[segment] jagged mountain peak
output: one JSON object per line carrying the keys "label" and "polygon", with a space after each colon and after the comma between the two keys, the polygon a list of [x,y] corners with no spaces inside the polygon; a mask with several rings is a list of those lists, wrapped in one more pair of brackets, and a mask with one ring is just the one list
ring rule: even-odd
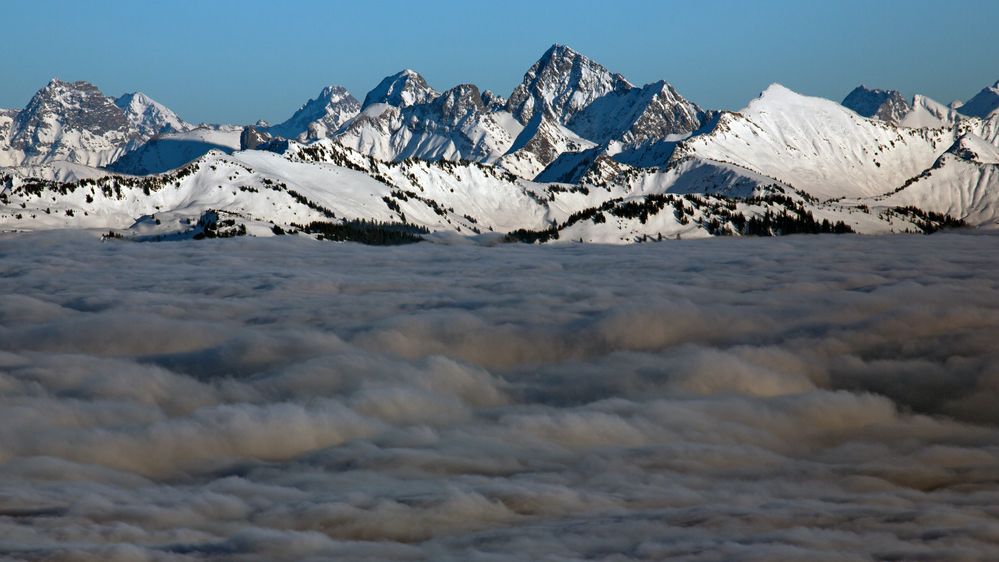
{"label": "jagged mountain peak", "polygon": [[841,104],[862,116],[887,122],[897,124],[910,112],[911,107],[899,91],[870,88],[862,84],[849,93]]}
{"label": "jagged mountain peak", "polygon": [[542,61],[564,58],[585,57],[578,52],[567,45],[559,43],[553,43],[542,55],[539,60]]}
{"label": "jagged mountain peak", "polygon": [[63,80],[57,77],[53,77],[40,91],[49,91],[59,89],[81,89],[85,90],[98,89],[95,85],[87,81],[82,80],[74,81],[69,81]]}
{"label": "jagged mountain peak", "polygon": [[49,101],[66,104],[71,103],[75,100],[92,96],[98,96],[103,97],[104,95],[98,87],[85,80],[78,80],[70,82],[56,78],[52,78],[45,86],[38,90],[32,98],[32,103],[36,100],[43,101]]}
{"label": "jagged mountain peak", "polygon": [[475,107],[480,109],[484,109],[482,98],[479,88],[473,84],[460,84],[441,94],[435,101],[440,103],[445,107],[452,107],[456,105],[461,105],[470,104]]}
{"label": "jagged mountain peak", "polygon": [[507,109],[523,124],[528,123],[537,111],[550,112],[558,122],[564,124],[594,100],[613,91],[630,89],[632,85],[621,75],[611,72],[601,65],[565,45],[555,44],[546,51],[538,61],[531,66],[508,100]]}
{"label": "jagged mountain peak", "polygon": [[360,110],[377,103],[384,103],[400,108],[429,102],[436,98],[439,94],[432,88],[420,74],[410,69],[405,69],[397,73],[384,78],[378,85],[367,94]]}
{"label": "jagged mountain peak", "polygon": [[85,81],[67,82],[54,78],[44,87],[36,92],[24,110],[18,113],[12,136],[15,145],[38,145],[50,142],[66,130],[85,130],[94,134],[102,134],[114,131],[121,131],[124,135],[129,125],[129,121],[124,111],[114,103],[113,99],[104,95],[95,85]]}
{"label": "jagged mountain peak", "polygon": [[328,85],[322,89],[318,96],[307,101],[285,122],[272,126],[259,129],[273,136],[303,140],[314,140],[327,137],[334,133],[345,123],[358,114],[360,105],[354,96],[344,87],[337,85]]}
{"label": "jagged mountain peak", "polygon": [[54,78],[35,93],[25,108],[13,116],[5,144],[11,151],[1,159],[11,165],[40,164],[56,161],[64,161],[92,166],[104,166],[148,137],[150,130],[138,124],[146,123],[152,128],[158,128],[154,120],[145,121],[147,116],[131,113],[116,104],[116,100],[103,94],[94,84],[84,81],[69,82]]}
{"label": "jagged mountain peak", "polygon": [[486,108],[482,100],[482,96],[477,86],[470,84],[460,84],[444,92],[434,99],[430,104],[442,120],[449,125],[455,125],[470,116],[486,112]]}
{"label": "jagged mountain peak", "polygon": [[319,96],[319,98],[332,100],[333,99],[340,99],[351,95],[345,87],[331,84],[324,87]]}
{"label": "jagged mountain peak", "polygon": [[507,99],[489,90],[482,91],[481,98],[482,104],[486,107],[488,111],[501,111],[506,107]]}

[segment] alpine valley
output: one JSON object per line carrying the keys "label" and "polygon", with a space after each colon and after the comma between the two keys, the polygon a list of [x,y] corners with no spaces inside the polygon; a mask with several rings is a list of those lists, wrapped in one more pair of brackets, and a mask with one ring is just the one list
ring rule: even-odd
{"label": "alpine valley", "polygon": [[962,103],[943,104],[918,95],[909,101],[896,91],[858,87],[841,103],[799,94],[774,83],[738,113],[701,108],[664,81],[639,86],[564,45],[553,45],[527,71],[507,98],[465,83],[440,92],[412,69],[386,77],[360,101],[342,86],[327,86],[281,124],[194,125],[140,92],[110,98],[88,82],[51,81],[22,109],[0,109],[0,230],[88,229],[113,237],[153,240],[252,235],[298,234],[328,239],[388,243],[429,239],[450,240],[623,243],[727,235],[926,232],[957,226],[995,228],[999,223],[999,82]]}

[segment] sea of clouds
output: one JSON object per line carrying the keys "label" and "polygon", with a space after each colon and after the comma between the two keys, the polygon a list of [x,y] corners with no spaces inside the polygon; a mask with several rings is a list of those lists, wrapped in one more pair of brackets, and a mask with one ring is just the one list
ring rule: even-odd
{"label": "sea of clouds", "polygon": [[988,560],[999,556],[999,236],[949,234],[885,237],[832,236],[688,241],[618,247],[447,246],[434,244],[381,248],[284,238],[145,244],[98,241],[88,235],[51,233],[0,237],[0,560],[260,560],[648,560],[734,561]]}

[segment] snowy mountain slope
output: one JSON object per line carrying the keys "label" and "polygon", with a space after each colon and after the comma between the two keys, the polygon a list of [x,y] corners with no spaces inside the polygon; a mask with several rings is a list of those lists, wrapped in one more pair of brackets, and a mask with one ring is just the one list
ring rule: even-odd
{"label": "snowy mountain slope", "polygon": [[912,206],[924,210],[963,218],[970,224],[995,227],[999,226],[999,148],[971,133],[960,138],[932,167],[891,194],[875,199],[875,204],[889,207],[902,206]]}
{"label": "snowy mountain slope", "polygon": [[192,128],[170,110],[141,93],[128,94],[116,99],[104,95],[94,86],[86,82],[67,82],[53,80],[34,95],[26,108],[15,113],[11,112],[0,118],[0,128],[3,132],[0,141],[0,164],[7,166],[31,165],[63,161],[94,167],[105,166],[153,136],[166,131],[184,131]]}
{"label": "snowy mountain slope", "polygon": [[982,90],[972,98],[957,108],[957,111],[964,115],[972,117],[987,118],[999,112],[999,80],[996,83]]}
{"label": "snowy mountain slope", "polygon": [[557,44],[547,50],[540,59],[527,72],[522,81],[514,90],[507,102],[507,108],[520,123],[527,125],[540,112],[549,112],[559,124],[565,125],[579,112],[595,100],[611,92],[629,89],[631,85],[622,75],[612,73],[602,66],[566,46]]}
{"label": "snowy mountain slope", "polygon": [[505,108],[507,103],[507,99],[489,90],[484,90],[481,95],[483,106],[490,112],[496,112],[503,111]]}
{"label": "snowy mountain slope", "polygon": [[954,135],[949,131],[899,128],[883,122],[866,119],[832,101],[800,95],[775,83],[740,113],[724,113],[711,132],[681,142],[673,158],[693,156],[731,163],[775,178],[789,185],[823,199],[872,196],[887,193],[929,167],[951,144]]}
{"label": "snowy mountain slope", "polygon": [[773,178],[732,164],[696,158],[689,158],[673,163],[670,167],[660,170],[641,170],[611,179],[611,184],[625,184],[629,195],[664,193],[685,194],[700,194],[744,198],[751,197],[766,186],[777,186],[788,191],[792,191],[791,187],[782,184]]}
{"label": "snowy mountain slope", "polygon": [[632,170],[631,166],[621,165],[609,156],[606,145],[601,145],[578,151],[570,152],[563,152],[534,177],[535,181],[543,183],[557,183],[574,184],[585,183],[598,184],[604,178],[616,176],[627,170]]}
{"label": "snowy mountain slope", "polygon": [[849,93],[841,104],[864,117],[876,119],[897,125],[911,110],[909,105],[897,90],[891,90],[871,89],[861,85]]}
{"label": "snowy mountain slope", "polygon": [[390,186],[405,217],[431,229],[456,230],[462,232],[491,230],[503,232],[518,228],[535,228],[546,224],[552,211],[539,201],[546,189],[542,186],[522,180],[493,167],[475,163],[453,163],[446,161],[431,162],[413,159],[397,162],[386,162],[371,158],[335,143],[317,143],[303,147],[292,147],[287,155],[291,160],[321,165],[328,163],[353,169],[370,175]]}
{"label": "snowy mountain slope", "polygon": [[952,147],[948,150],[948,154],[952,154],[957,156],[963,160],[968,162],[984,164],[999,164],[999,147],[998,147],[974,133],[966,133],[959,138]]}
{"label": "snowy mountain slope", "polygon": [[840,104],[772,85],[740,113],[704,111],[664,81],[638,87],[566,46],[554,45],[531,67],[508,100],[465,83],[438,94],[418,73],[407,70],[386,78],[359,103],[343,88],[329,86],[280,125],[192,127],[167,108],[139,93],[110,99],[90,84],[53,81],[23,110],[0,110],[0,228],[115,228],[143,235],[188,233],[209,212],[254,234],[297,229],[306,222],[360,219],[397,222],[460,234],[521,232],[523,240],[552,241],[563,235],[586,241],[624,242],[661,237],[802,232],[901,232],[947,225],[946,215],[993,227],[999,212],[999,112],[989,108],[997,87],[987,88],[965,105],[945,106],[918,95],[909,107],[897,92],[857,88]]}
{"label": "snowy mountain slope", "polygon": [[[176,232],[190,228],[208,210],[219,210],[252,223],[262,224],[276,221],[281,224],[325,219],[324,214],[317,203],[307,204],[304,195],[294,196],[284,180],[253,171],[244,164],[221,153],[212,153],[185,167],[167,175],[140,178],[112,176],[71,185],[22,185],[6,194],[11,210],[1,218],[6,228],[95,228],[126,229],[137,227],[144,233],[151,231]],[[288,161],[282,175],[295,176],[299,183],[314,187],[321,179],[337,181],[337,200],[343,209],[354,210],[369,208],[365,215],[389,219],[392,212],[374,196],[389,192],[388,188],[365,174],[349,170],[323,172],[317,167],[298,174],[300,165]],[[47,194],[65,192],[54,201]],[[151,223],[161,228],[153,229]]]}
{"label": "snowy mountain slope", "polygon": [[259,130],[273,136],[308,141],[331,137],[341,126],[359,113],[361,104],[342,86],[331,85],[324,88],[317,97],[306,102],[285,122],[267,127],[260,127]]}
{"label": "snowy mountain slope", "polygon": [[[801,226],[787,225],[788,233],[814,231],[829,232],[857,232],[867,234],[883,234],[921,231],[917,222],[903,215],[891,214],[880,215],[834,204],[814,204],[802,199],[788,196],[776,186],[761,193],[759,198],[741,200],[723,199],[710,196],[669,194],[624,201],[610,201],[598,208],[577,214],[584,219],[560,224],[551,240],[565,243],[578,242],[609,244],[622,244],[738,235],[748,229],[758,229],[774,234],[780,233],[782,219]],[[798,232],[795,228],[807,229]]]}
{"label": "snowy mountain slope", "polygon": [[[71,183],[24,181],[6,175],[0,184],[5,186],[0,202],[0,229],[76,228],[127,229],[139,224],[145,234],[154,229],[165,233],[182,231],[194,224],[202,214],[212,209],[240,219],[260,234],[260,225],[276,224],[291,228],[296,224],[345,218],[405,222],[441,230],[469,233],[544,226],[548,210],[534,193],[544,191],[486,166],[412,161],[401,163],[378,162],[358,154],[343,156],[347,149],[326,141],[309,146],[304,153],[299,145],[289,157],[262,151],[243,151],[228,155],[214,151],[178,171],[148,177],[108,176]],[[343,159],[345,166],[313,160],[322,159]],[[368,166],[363,169],[350,158]],[[160,220],[155,229],[148,223]]]}
{"label": "snowy mountain slope", "polygon": [[373,89],[367,94],[361,107],[363,109],[375,104],[385,104],[400,108],[404,108],[413,105],[429,103],[439,95],[434,89],[430,87],[424,78],[415,71],[408,69],[404,69],[396,74],[386,77]]}
{"label": "snowy mountain slope", "polygon": [[164,133],[189,131],[193,126],[183,121],[171,110],[140,92],[135,92],[123,95],[115,100],[115,104],[124,111],[134,134],[141,138],[147,138]]}
{"label": "snowy mountain slope", "polygon": [[[600,65],[567,47],[555,45],[528,71],[508,102],[508,107],[525,126],[522,136],[499,164],[514,173],[544,181],[578,181],[581,177],[617,173],[623,164],[630,166],[655,166],[661,163],[638,162],[637,156],[653,143],[679,141],[705,125],[711,115],[685,99],[668,83],[661,81],[637,88],[618,74],[613,74]],[[616,157],[626,152],[633,157],[626,162]],[[595,145],[603,145],[602,149],[592,150]],[[539,135],[536,140],[528,135]],[[596,168],[590,170],[586,163]]]}
{"label": "snowy mountain slope", "polygon": [[11,148],[11,139],[13,124],[19,110],[7,109],[0,109],[0,167],[15,166],[23,160],[23,151]]}
{"label": "snowy mountain slope", "polygon": [[5,175],[11,179],[13,183],[18,185],[26,181],[35,180],[40,180],[56,182],[74,182],[83,179],[93,179],[109,175],[107,170],[70,162],[57,160],[43,164],[27,165],[6,168],[0,167],[0,175]]}
{"label": "snowy mountain slope", "polygon": [[566,126],[583,137],[599,144],[615,140],[626,144],[637,143],[652,139],[664,139],[674,135],[684,135],[698,129],[706,118],[705,113],[699,107],[683,98],[673,87],[663,80],[640,88],[616,90],[596,99],[573,116]]}
{"label": "snowy mountain slope", "polygon": [[125,112],[115,104],[115,100],[105,96],[94,86],[85,82],[68,83],[57,80],[53,80],[34,95],[26,108],[18,113],[12,124],[9,144],[11,148],[23,154],[22,163],[42,163],[54,160],[65,160],[92,166],[103,166],[127,150],[127,146],[132,140],[131,124]]}
{"label": "snowy mountain slope", "polygon": [[[852,109],[863,115],[871,114],[873,118],[895,123],[903,127],[917,129],[944,129],[951,130],[953,140],[970,133],[978,136],[995,146],[999,146],[999,83],[982,90],[966,104],[955,102],[949,105],[945,105],[925,96],[916,94],[904,113],[899,116],[900,96],[894,91],[870,90],[859,88],[844,101],[843,105]],[[878,111],[887,112],[886,115],[876,115]],[[863,89],[860,95],[853,95]]]}
{"label": "snowy mountain slope", "polygon": [[[341,128],[334,138],[343,145],[379,159],[392,161],[410,158],[429,160],[465,160],[497,164],[503,169],[524,178],[533,178],[562,153],[592,147],[593,143],[564,127],[562,121],[608,91],[604,83],[630,88],[623,78],[612,76],[603,68],[568,48],[555,45],[525,75],[524,82],[507,102],[490,92],[480,92],[474,85],[462,84],[438,95],[418,73],[407,70],[386,78],[366,96],[361,113]],[[617,127],[624,132],[639,119],[640,110],[632,110],[630,122]],[[542,106],[550,110],[535,113],[532,108],[534,103],[522,97],[536,96]],[[516,106],[517,115],[503,109],[504,102],[507,109]],[[562,117],[554,116],[554,104]]]}
{"label": "snowy mountain slope", "polygon": [[[397,160],[411,158],[430,160],[465,160],[492,163],[508,151],[522,128],[507,112],[492,112],[484,105],[482,95],[475,85],[461,84],[422,103],[398,106],[380,102],[370,104],[334,136],[338,143],[382,160]],[[369,99],[378,98],[369,94]]]}
{"label": "snowy mountain slope", "polygon": [[999,147],[999,113],[995,113],[986,119],[972,118],[966,119],[959,122],[956,131],[958,135],[962,135],[970,133],[976,135],[994,146]]}
{"label": "snowy mountain slope", "polygon": [[971,117],[960,112],[961,104],[944,105],[925,96],[915,95],[910,110],[899,121],[899,126],[920,129],[946,129],[951,130],[954,138],[970,133],[978,136],[995,146],[999,146],[999,112],[993,112],[985,117]]}
{"label": "snowy mountain slope", "polygon": [[[637,167],[622,163],[610,157],[605,147],[597,147],[586,151],[564,154],[538,177],[539,181],[560,181],[548,175],[556,171],[556,165],[560,163],[568,167],[574,164],[578,167],[567,171],[566,177],[576,175],[575,180],[561,182],[606,190],[613,197],[630,197],[665,193],[714,195],[743,198],[750,197],[763,187],[776,185],[789,190],[793,189],[771,177],[728,163],[693,157],[688,157],[653,167]],[[578,162],[571,157],[578,156]]]}
{"label": "snowy mountain slope", "polygon": [[228,153],[240,148],[240,130],[230,126],[203,126],[182,132],[174,132],[158,135],[135,149],[125,154],[106,167],[111,171],[133,175],[146,175],[166,172],[183,166],[214,150]]}
{"label": "snowy mountain slope", "polygon": [[594,143],[581,137],[559,123],[548,112],[537,112],[523,128],[506,153],[497,161],[496,165],[509,172],[523,178],[534,179],[562,154],[582,151],[595,147]]}
{"label": "snowy mountain slope", "polygon": [[595,147],[577,152],[564,152],[535,177],[535,181],[546,182],[605,184],[619,174],[636,168],[655,170],[667,169],[671,164],[671,159],[679,143],[695,135],[711,131],[717,122],[719,113],[708,113],[699,130],[684,134],[671,134],[661,138],[650,138],[641,142],[626,143],[614,140]]}
{"label": "snowy mountain slope", "polygon": [[[825,217],[822,228],[833,229],[830,217],[848,217],[866,233],[916,228],[898,217],[886,219],[833,204],[816,205],[773,184],[753,193],[777,193],[776,197],[740,200],[720,199],[713,196],[648,193],[619,194],[612,190],[547,186],[522,181],[484,165],[417,161],[394,163],[376,161],[326,141],[303,147],[297,145],[285,156],[263,151],[242,151],[230,155],[214,152],[173,173],[149,177],[109,176],[70,183],[32,181],[15,184],[7,177],[0,178],[0,228],[24,230],[60,228],[112,229],[133,237],[192,235],[209,216],[230,227],[229,233],[262,235],[295,230],[314,221],[366,220],[401,222],[461,234],[527,232],[543,233],[553,228],[568,234],[560,239],[612,243],[632,243],[639,237],[675,238],[737,232],[749,217],[767,225],[775,217],[802,216],[814,226]],[[669,200],[673,219],[648,221],[648,216],[659,216]],[[615,219],[598,220],[605,213]],[[340,165],[316,160],[337,160]],[[576,227],[591,222],[592,228]]]}
{"label": "snowy mountain slope", "polygon": [[404,71],[386,78],[366,96],[362,112],[348,123],[334,136],[341,144],[383,160],[397,160],[413,157],[428,160],[467,160],[495,164],[523,178],[534,178],[562,154],[580,151],[611,140],[634,145],[664,136],[676,141],[703,125],[706,113],[685,99],[663,81],[634,89],[627,81],[569,48],[555,44],[532,66],[505,106],[509,111],[499,110],[503,100],[491,93],[481,93],[472,85],[460,85],[439,95],[416,72]]}
{"label": "snowy mountain slope", "polygon": [[923,95],[915,95],[908,113],[898,121],[901,126],[913,128],[931,128],[952,127],[957,121],[961,119],[961,115],[952,107],[942,104]]}

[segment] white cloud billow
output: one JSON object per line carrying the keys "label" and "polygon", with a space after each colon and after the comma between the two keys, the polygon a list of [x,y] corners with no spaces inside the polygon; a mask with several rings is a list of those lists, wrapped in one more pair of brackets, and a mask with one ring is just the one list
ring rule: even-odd
{"label": "white cloud billow", "polygon": [[0,553],[14,560],[323,560],[327,559],[426,560],[612,559],[617,560],[982,560],[999,552],[999,408],[999,236],[876,237],[800,237],[651,244],[629,247],[417,246],[376,249],[287,238],[155,244],[103,243],[77,235],[51,233],[0,238]]}

